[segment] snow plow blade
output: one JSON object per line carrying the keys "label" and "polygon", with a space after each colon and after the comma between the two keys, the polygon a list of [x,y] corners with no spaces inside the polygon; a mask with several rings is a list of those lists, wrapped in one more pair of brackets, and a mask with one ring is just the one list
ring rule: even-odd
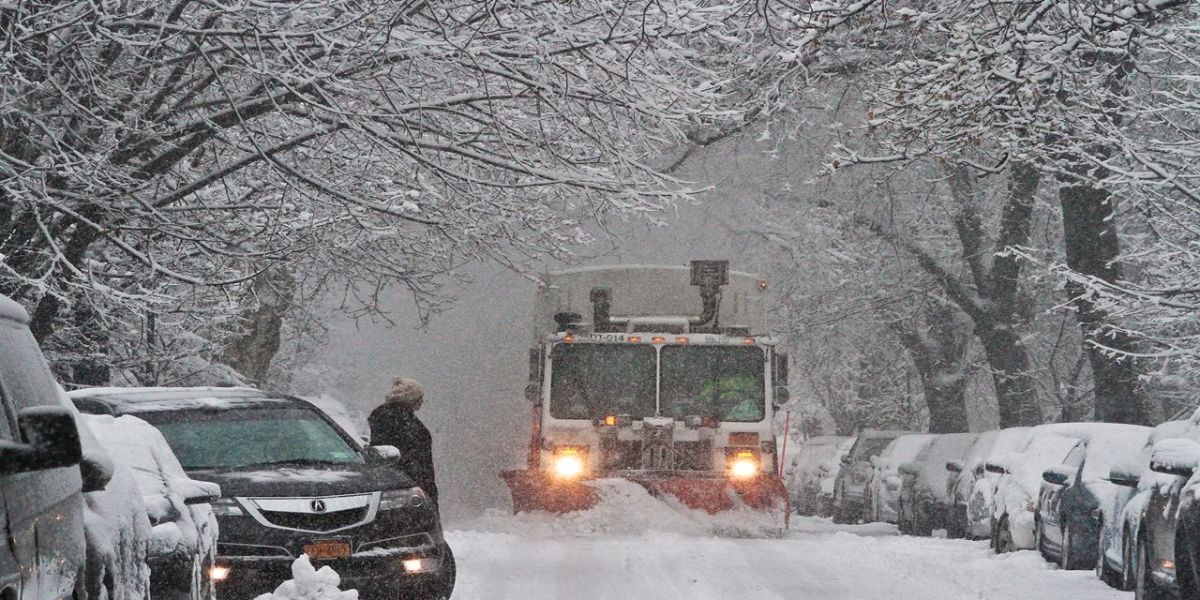
{"label": "snow plow blade", "polygon": [[596,492],[581,481],[560,482],[540,473],[528,470],[509,470],[501,472],[501,476],[509,486],[512,497],[514,513],[537,511],[564,513],[589,509],[595,506],[598,500]]}
{"label": "snow plow blade", "polygon": [[682,476],[633,476],[628,478],[643,487],[654,497],[672,496],[686,507],[713,515],[724,512],[746,509],[767,513],[776,513],[781,517],[786,528],[789,512],[789,498],[783,482],[779,478],[763,476],[743,481],[735,481],[724,478],[697,478]]}

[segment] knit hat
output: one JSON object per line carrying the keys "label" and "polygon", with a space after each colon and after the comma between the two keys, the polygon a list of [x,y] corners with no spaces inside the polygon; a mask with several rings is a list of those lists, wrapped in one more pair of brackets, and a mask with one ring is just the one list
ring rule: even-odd
{"label": "knit hat", "polygon": [[411,405],[423,398],[424,390],[423,386],[414,379],[404,377],[394,378],[392,385],[385,398],[386,402]]}

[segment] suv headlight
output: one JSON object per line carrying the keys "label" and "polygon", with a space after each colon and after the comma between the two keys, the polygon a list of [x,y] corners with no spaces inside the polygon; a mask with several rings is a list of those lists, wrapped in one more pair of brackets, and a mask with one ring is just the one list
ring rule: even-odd
{"label": "suv headlight", "polygon": [[243,516],[245,513],[235,498],[231,497],[222,497],[210,503],[214,515],[219,517],[224,516]]}
{"label": "suv headlight", "polygon": [[425,493],[419,488],[412,488],[389,490],[384,491],[381,496],[378,509],[382,511],[403,509],[408,508],[419,508],[427,504],[427,498]]}

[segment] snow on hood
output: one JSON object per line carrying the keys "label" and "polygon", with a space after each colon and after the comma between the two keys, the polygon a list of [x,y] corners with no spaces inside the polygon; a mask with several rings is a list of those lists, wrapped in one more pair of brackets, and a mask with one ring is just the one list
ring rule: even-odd
{"label": "snow on hood", "polygon": [[1113,466],[1135,460],[1143,453],[1152,432],[1151,428],[1137,425],[1115,425],[1111,428],[1107,428],[1088,438],[1088,445],[1082,477],[1085,482],[1094,482],[1108,478]]}
{"label": "snow on hood", "polygon": [[335,483],[348,481],[363,476],[362,472],[343,470],[300,468],[276,468],[268,470],[237,471],[229,473],[228,477],[245,479],[257,483],[300,482],[325,483]]}

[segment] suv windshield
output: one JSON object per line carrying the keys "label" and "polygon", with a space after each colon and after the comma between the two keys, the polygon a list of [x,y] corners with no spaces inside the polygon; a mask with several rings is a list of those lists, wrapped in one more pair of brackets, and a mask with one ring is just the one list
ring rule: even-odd
{"label": "suv windshield", "polygon": [[661,360],[661,402],[663,415],[678,418],[694,415],[716,417],[721,421],[744,422],[758,422],[765,418],[764,369],[765,361],[763,350],[753,347],[729,346],[668,346],[663,348]]}
{"label": "suv windshield", "polygon": [[286,463],[315,464],[341,464],[362,462],[358,453],[330,424],[312,411],[298,408],[247,408],[222,410],[187,410],[146,413],[137,415],[154,424],[161,432],[185,469],[225,468]]}
{"label": "suv windshield", "polygon": [[626,414],[635,417],[653,416],[655,412],[655,350],[648,346],[632,346],[573,344],[559,344],[552,349],[551,395],[550,415],[559,419],[597,419],[609,414]]}

